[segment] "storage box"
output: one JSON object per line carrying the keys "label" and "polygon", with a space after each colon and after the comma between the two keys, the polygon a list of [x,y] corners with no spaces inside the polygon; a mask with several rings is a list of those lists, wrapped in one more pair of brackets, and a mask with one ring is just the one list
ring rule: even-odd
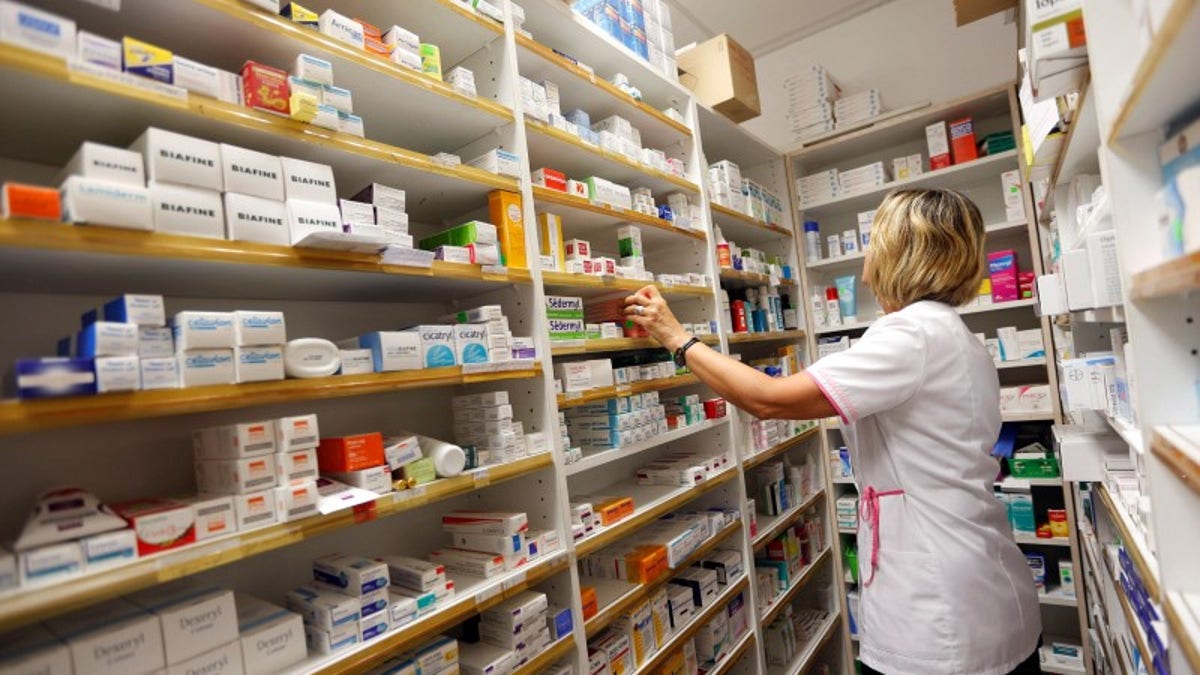
{"label": "storage box", "polygon": [[331,554],[313,560],[313,574],[316,581],[321,584],[335,589],[340,592],[355,596],[361,596],[382,589],[386,589],[389,583],[389,572],[387,564],[362,557],[340,554]]}
{"label": "storage box", "polygon": [[695,93],[699,101],[719,112],[735,122],[742,122],[757,117],[761,112],[754,58],[748,51],[726,34],[722,34],[676,54],[678,69],[684,72],[679,81]]}

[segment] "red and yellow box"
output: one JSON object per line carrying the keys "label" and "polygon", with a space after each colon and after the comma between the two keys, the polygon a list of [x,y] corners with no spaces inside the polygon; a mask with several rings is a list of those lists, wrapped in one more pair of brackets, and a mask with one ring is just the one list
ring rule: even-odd
{"label": "red and yellow box", "polygon": [[318,462],[321,473],[358,471],[386,464],[381,433],[375,432],[362,434],[321,439],[318,449]]}
{"label": "red and yellow box", "polygon": [[522,197],[519,193],[502,190],[496,190],[489,193],[489,208],[490,220],[497,228],[498,241],[507,266],[515,268],[527,268],[528,264],[526,255]]}
{"label": "red and yellow box", "polygon": [[284,116],[290,116],[290,92],[287,73],[283,70],[252,61],[246,61],[242,67],[243,93],[246,106]]}
{"label": "red and yellow box", "polygon": [[607,526],[615,523],[633,514],[635,510],[634,500],[630,497],[612,497],[593,504],[593,511],[599,518],[602,525]]}
{"label": "red and yellow box", "polygon": [[62,216],[60,196],[58,189],[15,182],[7,182],[3,184],[2,211],[4,218],[24,218],[62,221]]}

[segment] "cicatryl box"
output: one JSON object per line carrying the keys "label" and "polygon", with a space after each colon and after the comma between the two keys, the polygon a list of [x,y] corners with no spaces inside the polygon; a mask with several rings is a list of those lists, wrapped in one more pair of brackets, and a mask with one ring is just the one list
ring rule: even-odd
{"label": "cicatryl box", "polygon": [[279,157],[227,144],[220,144],[220,150],[222,174],[225,192],[258,197],[282,202],[285,196],[282,165]]}
{"label": "cicatryl box", "polygon": [[183,311],[173,315],[172,326],[176,349],[180,351],[199,349],[233,348],[236,344],[236,332],[233,314],[228,312]]}
{"label": "cicatryl box", "polygon": [[454,324],[453,331],[456,357],[459,364],[473,364],[489,362],[487,326],[479,324]]}
{"label": "cicatryl box", "polygon": [[148,185],[152,205],[155,231],[191,236],[224,239],[226,230],[222,196],[218,191],[163,183],[153,181]]}
{"label": "cicatryl box", "polygon": [[127,675],[134,672],[145,673],[153,672],[166,666],[162,629],[158,618],[126,600],[117,599],[47,620],[46,626],[69,646],[74,672],[101,675]]}
{"label": "cicatryl box", "polygon": [[0,665],[6,674],[19,675],[73,675],[71,654],[64,642],[57,637],[41,624],[35,624],[6,635],[3,645],[0,645]]}
{"label": "cicatryl box", "polygon": [[137,535],[139,557],[184,546],[195,541],[195,516],[193,510],[189,505],[171,500],[159,499],[146,500],[120,503],[110,505],[112,510],[128,522]]}
{"label": "cicatryl box", "polygon": [[130,145],[128,149],[143,154],[148,181],[202,188],[219,192],[224,189],[220,148],[216,143],[151,127]]}
{"label": "cicatryl box", "polygon": [[220,459],[248,457],[276,452],[276,426],[272,420],[258,422],[251,422],[203,429],[193,432],[193,446],[194,454],[197,459]]}
{"label": "cicatryl box", "polygon": [[240,639],[246,675],[269,675],[283,671],[307,657],[303,621],[300,615],[252,596],[240,594],[235,594]]}
{"label": "cicatryl box", "polygon": [[283,453],[288,453],[306,449],[315,448],[319,445],[319,430],[317,416],[313,414],[301,415],[281,418],[275,421],[275,435],[277,451]]}
{"label": "cicatryl box", "polygon": [[166,659],[169,664],[179,663],[238,639],[238,626],[233,591],[207,586],[182,584],[167,587],[159,586],[136,593],[127,599],[158,617],[160,622]]}
{"label": "cicatryl box", "polygon": [[314,579],[319,583],[335,589],[340,592],[356,596],[360,596],[381,589],[386,589],[389,584],[389,574],[387,564],[362,557],[339,554],[332,554],[318,558],[313,561],[313,569]]}
{"label": "cicatryl box", "polygon": [[249,241],[286,246],[291,244],[288,212],[283,202],[254,196],[227,192],[224,197],[226,224],[226,237],[231,240],[240,241]]}
{"label": "cicatryl box", "polygon": [[420,340],[423,367],[430,368],[450,367],[458,365],[455,350],[453,326],[449,325],[418,325],[406,330],[418,335]]}

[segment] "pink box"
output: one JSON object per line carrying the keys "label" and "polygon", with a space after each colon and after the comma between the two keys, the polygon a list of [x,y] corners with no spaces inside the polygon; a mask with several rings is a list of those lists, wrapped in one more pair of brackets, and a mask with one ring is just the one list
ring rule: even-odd
{"label": "pink box", "polygon": [[992,299],[994,303],[1016,301],[1020,297],[1017,260],[1015,250],[1009,249],[988,253],[988,266],[992,289]]}

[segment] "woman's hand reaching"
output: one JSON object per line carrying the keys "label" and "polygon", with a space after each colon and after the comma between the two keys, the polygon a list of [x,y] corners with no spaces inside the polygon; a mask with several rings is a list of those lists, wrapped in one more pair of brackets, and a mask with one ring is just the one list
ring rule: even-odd
{"label": "woman's hand reaching", "polygon": [[673,352],[684,345],[690,338],[672,312],[656,286],[649,285],[644,287],[626,298],[625,315],[636,324],[646,329],[653,338],[669,351]]}

